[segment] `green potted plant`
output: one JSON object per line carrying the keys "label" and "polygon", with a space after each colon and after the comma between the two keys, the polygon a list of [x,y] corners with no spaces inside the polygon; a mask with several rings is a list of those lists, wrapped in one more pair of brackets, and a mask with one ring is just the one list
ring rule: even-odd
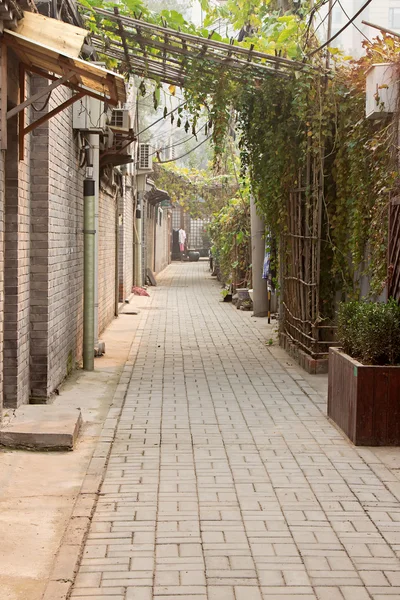
{"label": "green potted plant", "polygon": [[341,303],[338,313],[338,338],[341,348],[329,348],[328,409],[328,415],[345,433],[355,445],[400,445],[400,308],[397,302],[392,299],[385,303],[375,303],[362,301]]}

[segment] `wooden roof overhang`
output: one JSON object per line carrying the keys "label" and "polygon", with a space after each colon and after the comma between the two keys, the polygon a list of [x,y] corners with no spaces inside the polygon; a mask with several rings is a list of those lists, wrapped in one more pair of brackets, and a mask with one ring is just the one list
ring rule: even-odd
{"label": "wooden roof overhang", "polygon": [[[78,30],[77,28],[53,19],[46,18],[48,37],[44,36],[43,28],[39,31],[46,40],[50,39],[51,46],[42,44],[36,39],[22,35],[14,31],[4,30],[1,40],[4,52],[1,53],[1,79],[7,81],[6,49],[11,48],[17,55],[20,60],[19,81],[19,104],[7,111],[6,104],[1,112],[1,148],[6,150],[6,125],[5,121],[17,115],[19,120],[19,156],[21,160],[24,155],[24,136],[81,98],[87,95],[102,101],[110,105],[115,106],[126,101],[125,81],[122,76],[85,61],[78,58],[81,46],[86,35],[86,30],[80,30],[83,34],[82,41],[72,43],[70,38],[71,51],[75,54],[65,54],[64,48],[63,31],[65,36],[71,35],[71,29]],[[73,95],[55,108],[28,125],[25,125],[25,109],[44,97],[48,97],[58,86],[65,86],[72,90]],[[25,71],[31,72],[53,82],[27,99],[25,85]],[[43,19],[42,15],[30,15],[28,20],[35,19]],[[32,27],[32,36],[37,36],[39,32]],[[2,101],[6,102],[7,94],[2,94]],[[52,24],[54,28],[51,35]],[[62,43],[62,49],[58,48]]]}
{"label": "wooden roof overhang", "polygon": [[230,43],[213,40],[211,35],[207,38],[179,31],[120,14],[116,6],[113,12],[99,8],[93,8],[99,22],[102,34],[91,35],[92,43],[97,51],[119,61],[124,71],[148,78],[154,78],[163,82],[184,87],[189,65],[195,65],[197,60],[202,60],[204,65],[208,63],[210,68],[224,65],[239,77],[245,74],[255,77],[270,75],[278,77],[287,77],[295,70],[303,70],[308,67],[304,63],[257,51],[252,47],[248,48]]}

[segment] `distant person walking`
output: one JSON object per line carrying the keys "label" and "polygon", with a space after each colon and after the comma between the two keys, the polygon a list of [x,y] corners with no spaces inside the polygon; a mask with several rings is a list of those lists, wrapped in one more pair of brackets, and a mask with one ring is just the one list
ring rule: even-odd
{"label": "distant person walking", "polygon": [[183,261],[184,254],[185,250],[186,238],[187,238],[185,230],[182,228],[180,228],[178,233],[179,235],[179,246],[181,258],[181,261]]}

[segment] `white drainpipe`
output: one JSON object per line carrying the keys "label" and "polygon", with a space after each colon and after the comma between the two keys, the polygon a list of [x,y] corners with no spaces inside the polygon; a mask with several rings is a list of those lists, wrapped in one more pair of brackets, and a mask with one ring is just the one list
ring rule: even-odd
{"label": "white drainpipe", "polygon": [[98,344],[99,338],[99,319],[98,315],[99,311],[99,297],[98,290],[99,270],[98,266],[99,260],[99,198],[100,176],[99,158],[100,154],[99,139],[99,134],[93,133],[89,133],[89,140],[93,170],[93,178],[95,182],[95,213],[94,218],[95,240],[94,274],[94,336],[95,348]]}

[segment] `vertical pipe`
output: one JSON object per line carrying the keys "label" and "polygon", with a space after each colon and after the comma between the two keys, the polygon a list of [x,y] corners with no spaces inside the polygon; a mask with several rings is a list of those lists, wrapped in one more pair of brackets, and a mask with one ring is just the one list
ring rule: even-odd
{"label": "vertical pipe", "polygon": [[263,268],[265,253],[265,228],[264,219],[260,217],[257,211],[255,200],[252,193],[250,199],[251,233],[252,263],[253,295],[253,316],[258,317],[264,317],[268,315],[267,280],[262,278]]}
{"label": "vertical pipe", "polygon": [[135,219],[135,263],[134,278],[134,282],[136,286],[141,287],[143,282],[142,281],[142,202],[141,200],[142,192],[137,192],[137,201]]}
{"label": "vertical pipe", "polygon": [[94,179],[85,179],[84,184],[84,290],[84,317],[83,340],[83,369],[90,371],[94,371],[94,347],[95,343],[94,326],[94,304],[95,282],[95,270],[94,266],[95,260],[95,183]]}
{"label": "vertical pipe", "polygon": [[115,197],[116,206],[115,207],[115,293],[114,312],[114,316],[117,317],[119,316],[119,205],[118,192],[116,192]]}
{"label": "vertical pipe", "polygon": [[98,279],[99,249],[99,196],[100,178],[99,159],[100,153],[99,138],[99,134],[95,134],[89,133],[89,143],[91,151],[91,159],[93,170],[93,179],[95,183],[94,218],[94,228],[95,232],[94,237],[95,250],[94,267],[94,276],[95,280],[94,289],[94,345],[96,345],[98,341],[99,331],[99,321],[98,314],[99,310]]}

